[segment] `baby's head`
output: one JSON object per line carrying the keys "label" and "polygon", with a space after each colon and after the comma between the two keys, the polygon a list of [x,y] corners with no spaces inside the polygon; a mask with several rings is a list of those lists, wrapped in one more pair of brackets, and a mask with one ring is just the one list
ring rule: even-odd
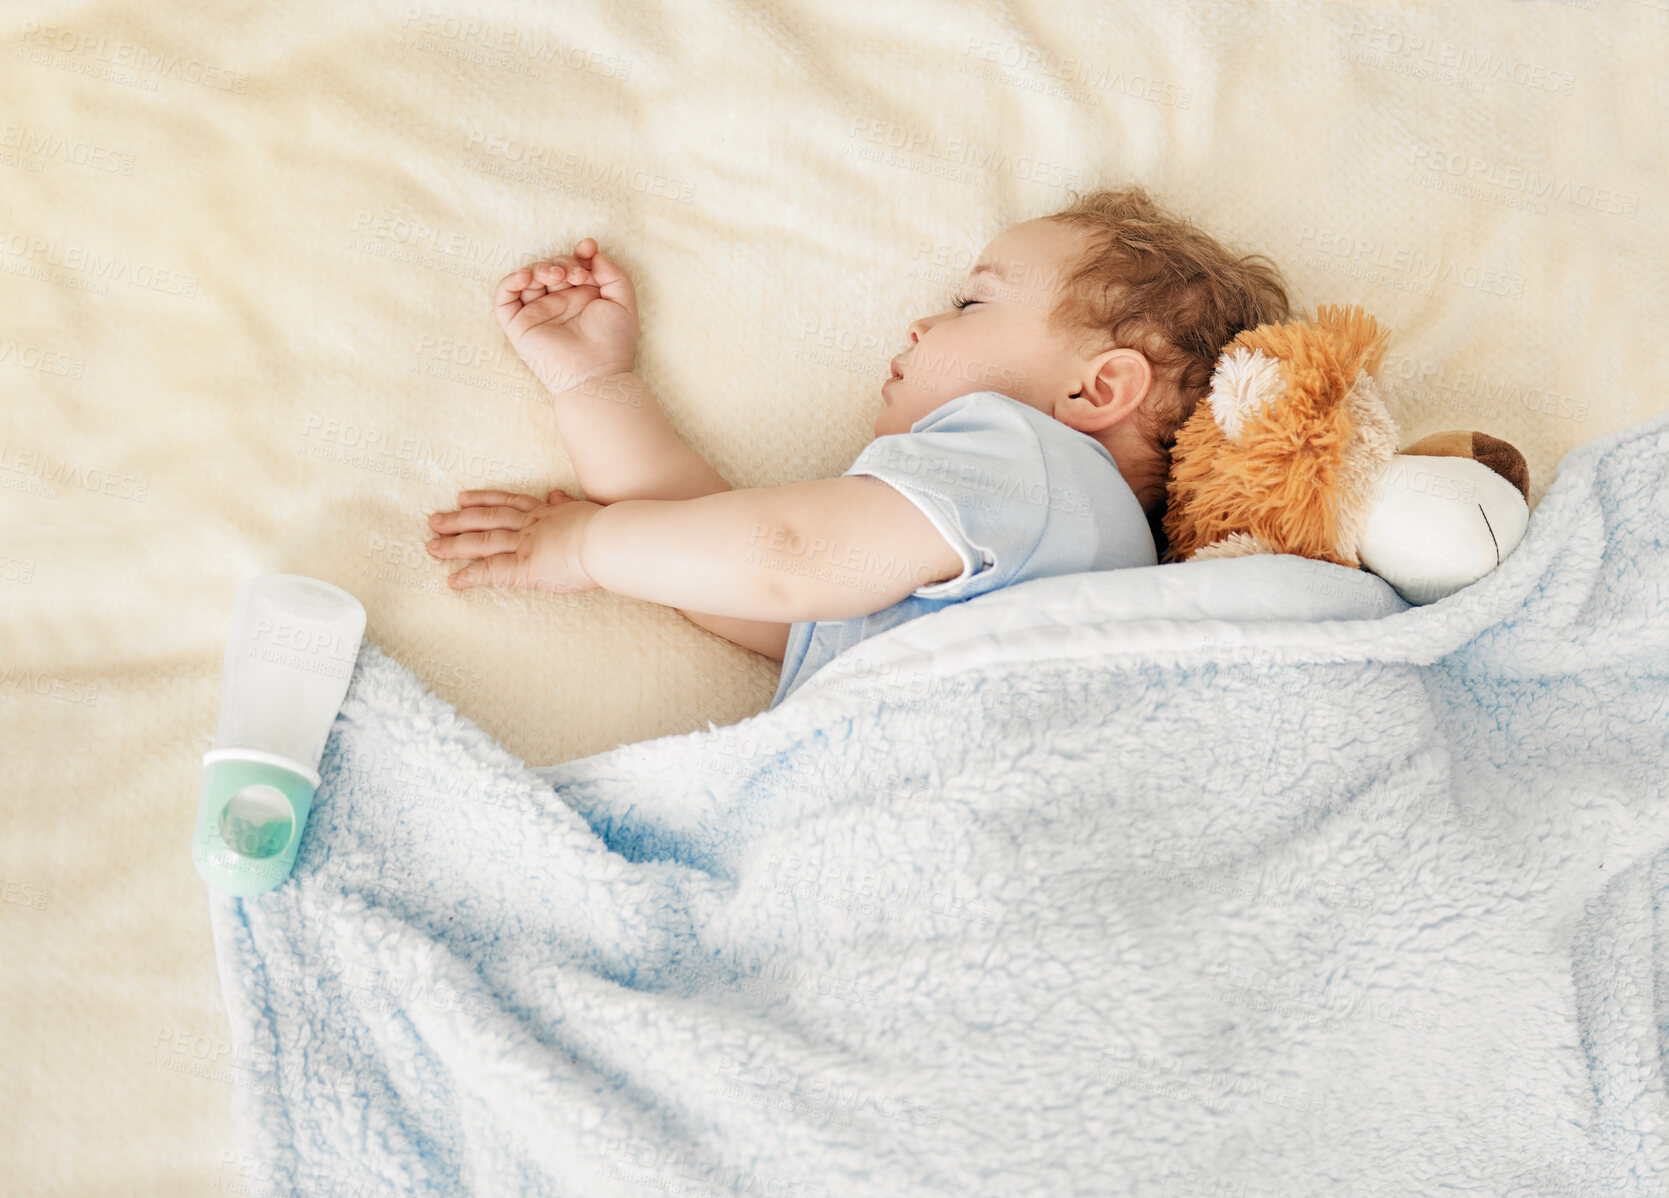
{"label": "baby's head", "polygon": [[1261,255],[1236,256],[1196,226],[1164,211],[1139,187],[1093,192],[1053,215],[1014,225],[985,247],[953,309],[910,323],[910,348],[894,359],[895,376],[882,386],[884,405],[875,425],[876,436],[902,432],[946,401],[977,391],[998,391],[1050,415],[1105,445],[1148,516],[1161,552],[1165,487],[1176,433],[1206,394],[1220,351],[1240,330],[1289,318],[1289,302],[1277,267]]}

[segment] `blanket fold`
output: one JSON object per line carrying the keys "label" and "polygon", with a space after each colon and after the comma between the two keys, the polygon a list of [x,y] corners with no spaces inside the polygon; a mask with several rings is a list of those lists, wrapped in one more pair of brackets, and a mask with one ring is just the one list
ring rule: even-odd
{"label": "blanket fold", "polygon": [[897,1195],[1571,1193],[1658,1194],[1669,1166],[1663,1068],[1669,964],[1657,901],[1669,882],[1669,609],[1669,417],[1570,452],[1515,553],[1495,572],[1443,602],[1412,610],[1370,574],[1290,557],[1249,557],[1037,580],[911,622],[843,653],[777,708],[743,721],[530,770],[368,643],[321,763],[322,781],[292,879],[266,896],[210,899],[228,1012],[249,1082],[236,1090],[242,1151],[269,1164],[280,1193],[327,1181],[356,1193]]}

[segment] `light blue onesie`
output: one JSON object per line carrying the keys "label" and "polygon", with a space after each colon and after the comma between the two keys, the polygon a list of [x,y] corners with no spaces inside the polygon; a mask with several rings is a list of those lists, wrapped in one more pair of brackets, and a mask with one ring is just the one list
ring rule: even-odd
{"label": "light blue onesie", "polygon": [[1054,575],[1157,564],[1156,549],[1145,515],[1110,454],[1098,441],[1017,400],[991,390],[956,397],[914,423],[909,432],[877,437],[842,475],[872,475],[886,481],[914,502],[964,559],[963,571],[958,577],[923,586],[897,602],[871,614],[848,620],[792,622],[777,690],[770,705],[773,709],[819,668],[858,642],[912,619],[1007,585]]}

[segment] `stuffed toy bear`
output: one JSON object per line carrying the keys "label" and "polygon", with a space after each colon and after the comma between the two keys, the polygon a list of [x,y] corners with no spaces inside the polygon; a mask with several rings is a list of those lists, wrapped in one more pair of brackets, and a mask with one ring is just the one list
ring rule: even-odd
{"label": "stuffed toy bear", "polygon": [[1528,464],[1514,445],[1479,431],[1456,430],[1433,433],[1398,451],[1399,430],[1383,404],[1375,378],[1389,333],[1359,307],[1322,305],[1314,321],[1297,320],[1244,330],[1222,350],[1210,389],[1175,438],[1163,525],[1169,544],[1165,561],[1182,561],[1256,553],[1293,554],[1370,570],[1386,580],[1406,602],[1422,605],[1446,597],[1494,569],[1521,541],[1528,519]]}

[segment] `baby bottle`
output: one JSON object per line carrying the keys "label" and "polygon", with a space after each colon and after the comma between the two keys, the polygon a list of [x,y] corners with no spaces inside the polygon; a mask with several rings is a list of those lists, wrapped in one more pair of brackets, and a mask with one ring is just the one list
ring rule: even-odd
{"label": "baby bottle", "polygon": [[223,664],[221,705],[215,746],[203,756],[204,772],[192,850],[197,869],[208,884],[236,896],[254,896],[278,886],[291,871],[319,777],[317,770],[329,731],[348,688],[366,621],[364,607],[344,589],[302,575],[274,574],[248,580],[238,594]]}

